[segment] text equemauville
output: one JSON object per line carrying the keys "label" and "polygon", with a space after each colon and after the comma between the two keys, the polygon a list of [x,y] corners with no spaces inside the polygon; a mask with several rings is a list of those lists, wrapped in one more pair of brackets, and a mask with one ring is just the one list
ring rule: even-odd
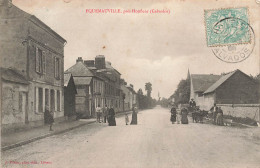
{"label": "text equemauville", "polygon": [[158,10],[160,9],[152,9],[148,10],[140,9],[126,9],[128,10],[122,9],[86,9],[86,13],[94,14],[95,13],[123,13],[121,14],[130,13],[135,13],[140,14],[145,13],[143,14],[154,13],[165,13],[170,14],[170,10],[166,9]]}

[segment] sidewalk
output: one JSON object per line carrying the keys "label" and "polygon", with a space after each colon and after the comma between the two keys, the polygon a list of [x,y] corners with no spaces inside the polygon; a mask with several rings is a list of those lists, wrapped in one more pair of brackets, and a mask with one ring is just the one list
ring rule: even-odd
{"label": "sidewalk", "polygon": [[77,128],[88,124],[93,123],[97,120],[95,119],[85,119],[82,121],[77,120],[71,121],[66,121],[59,123],[54,124],[53,127],[54,131],[49,131],[49,127],[48,125],[30,129],[29,130],[21,131],[13,133],[5,134],[1,136],[1,150],[3,151],[27,144],[34,141],[47,137],[58,134]]}
{"label": "sidewalk", "polygon": [[[96,122],[96,121],[95,117],[91,119],[85,119],[69,121],[59,122],[61,123],[55,123],[53,126],[54,131],[49,131],[49,126],[47,125],[39,127],[12,133],[1,135],[1,151],[9,150],[10,149],[27,144],[35,141],[41,139],[54,135],[66,132],[73,129],[92,123]],[[116,117],[120,117],[125,114],[125,112],[120,112],[116,114]],[[132,113],[132,111],[127,111],[126,113],[128,114]]]}

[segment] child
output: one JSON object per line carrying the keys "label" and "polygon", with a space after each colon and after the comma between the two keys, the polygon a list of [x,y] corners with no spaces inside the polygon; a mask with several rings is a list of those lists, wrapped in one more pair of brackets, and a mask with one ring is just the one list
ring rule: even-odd
{"label": "child", "polygon": [[125,113],[125,122],[127,126],[129,121],[128,115],[129,114]]}

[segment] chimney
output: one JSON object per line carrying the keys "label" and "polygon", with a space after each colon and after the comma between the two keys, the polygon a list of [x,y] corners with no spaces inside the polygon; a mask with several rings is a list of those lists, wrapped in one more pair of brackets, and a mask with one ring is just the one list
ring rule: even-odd
{"label": "chimney", "polygon": [[84,64],[88,67],[95,67],[95,61],[93,60],[87,60],[83,62],[85,63]]}
{"label": "chimney", "polygon": [[104,55],[99,55],[95,57],[95,65],[97,69],[105,69],[106,67],[105,63],[105,59]]}
{"label": "chimney", "polygon": [[78,57],[77,61],[76,59],[76,64],[78,62],[82,62],[83,64],[83,60],[82,57]]}

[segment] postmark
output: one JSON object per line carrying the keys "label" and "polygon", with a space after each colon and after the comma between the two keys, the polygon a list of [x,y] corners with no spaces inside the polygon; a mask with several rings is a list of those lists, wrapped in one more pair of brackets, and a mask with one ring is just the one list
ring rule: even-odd
{"label": "postmark", "polygon": [[247,8],[243,7],[243,8],[228,9],[212,10],[204,11],[205,17],[205,21],[207,41],[207,46],[210,47],[215,56],[219,59],[225,62],[230,63],[237,63],[242,61],[249,57],[252,52],[254,48],[255,42],[255,37],[254,32],[252,28],[249,23],[248,16],[248,12]]}

